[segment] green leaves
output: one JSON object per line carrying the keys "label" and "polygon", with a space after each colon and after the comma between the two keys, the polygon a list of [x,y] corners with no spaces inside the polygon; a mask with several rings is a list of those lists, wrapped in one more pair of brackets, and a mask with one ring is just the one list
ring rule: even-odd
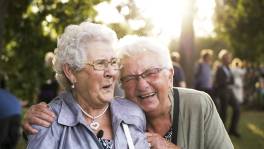
{"label": "green leaves", "polygon": [[217,6],[216,25],[216,30],[219,35],[226,41],[234,52],[236,56],[254,63],[263,63],[264,61],[263,56],[264,58],[264,47],[263,43],[264,39],[264,15],[263,11],[264,7],[264,4],[262,0],[257,0],[253,1],[249,0],[237,0],[236,3],[227,3],[223,6]]}

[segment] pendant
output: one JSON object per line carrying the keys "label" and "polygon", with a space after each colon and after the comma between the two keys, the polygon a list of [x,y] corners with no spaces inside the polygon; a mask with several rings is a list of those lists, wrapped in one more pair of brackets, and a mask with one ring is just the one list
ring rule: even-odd
{"label": "pendant", "polygon": [[91,125],[89,125],[92,130],[97,131],[98,127],[99,129],[100,124],[98,123],[99,122],[93,121],[89,124]]}

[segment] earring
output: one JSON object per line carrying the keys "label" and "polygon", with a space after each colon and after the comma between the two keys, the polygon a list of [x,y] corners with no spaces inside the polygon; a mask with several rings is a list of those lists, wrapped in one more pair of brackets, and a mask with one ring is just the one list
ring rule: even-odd
{"label": "earring", "polygon": [[72,83],[71,88],[74,89],[75,87],[75,85],[76,81],[72,81]]}

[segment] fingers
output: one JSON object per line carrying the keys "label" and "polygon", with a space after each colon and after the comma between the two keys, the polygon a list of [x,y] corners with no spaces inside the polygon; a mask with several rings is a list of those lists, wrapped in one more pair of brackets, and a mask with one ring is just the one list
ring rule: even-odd
{"label": "fingers", "polygon": [[148,143],[149,143],[151,149],[164,149],[165,146],[166,148],[166,143],[165,139],[158,134],[156,133],[151,133],[147,132],[146,134]]}
{"label": "fingers", "polygon": [[24,122],[22,126],[24,131],[26,134],[35,134],[39,131],[38,130],[33,128],[33,126],[32,128],[30,124],[26,122],[25,124]]}
{"label": "fingers", "polygon": [[156,133],[152,133],[148,132],[146,133],[145,133],[147,137],[148,142],[151,149],[166,149],[164,148],[169,149],[179,149],[181,148],[176,145],[168,141],[164,138],[158,134]]}
{"label": "fingers", "polygon": [[39,116],[35,116],[30,118],[29,123],[29,124],[33,125],[37,125],[45,127],[49,127],[51,125],[52,121],[51,122],[46,120],[46,118],[44,121],[43,116],[45,115],[41,115]]}
{"label": "fingers", "polygon": [[[34,105],[30,108],[29,112],[27,112],[29,120],[30,123],[33,124],[39,124],[38,120],[46,121],[46,123],[45,122],[40,122],[41,124],[45,123],[45,124],[49,123],[52,123],[54,121],[55,115],[49,108],[47,104],[43,102],[41,103],[40,103],[36,105]],[[46,126],[48,125],[44,125]]]}
{"label": "fingers", "polygon": [[37,104],[30,107],[30,108],[26,113],[24,117],[24,121],[22,125],[25,132],[25,133],[29,134],[33,134],[37,133],[37,130],[32,127],[31,125],[38,125],[46,127],[49,127],[52,122],[53,122],[55,118],[55,114],[51,111],[46,103],[42,102],[42,103]]}

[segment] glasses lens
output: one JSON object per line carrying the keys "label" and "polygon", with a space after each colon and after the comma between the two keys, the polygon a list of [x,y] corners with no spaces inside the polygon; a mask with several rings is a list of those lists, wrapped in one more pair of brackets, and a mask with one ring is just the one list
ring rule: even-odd
{"label": "glasses lens", "polygon": [[110,63],[113,69],[120,69],[121,67],[121,65],[119,59],[115,58],[114,58],[112,59],[111,59]]}
{"label": "glasses lens", "polygon": [[95,60],[93,64],[94,68],[94,69],[99,70],[104,70],[105,68],[105,63],[107,63],[107,61],[105,60],[96,60],[96,62]]}
{"label": "glasses lens", "polygon": [[136,75],[129,75],[121,78],[120,80],[123,82],[128,82],[132,80],[137,80],[139,76],[140,77],[141,76],[143,78],[148,81],[154,78],[155,77],[157,77],[157,74],[163,69],[161,68],[153,68],[145,70],[142,74]]}
{"label": "glasses lens", "polygon": [[161,68],[152,68],[150,69],[149,69],[142,73],[142,77],[145,78],[149,77],[154,76],[160,72]]}

